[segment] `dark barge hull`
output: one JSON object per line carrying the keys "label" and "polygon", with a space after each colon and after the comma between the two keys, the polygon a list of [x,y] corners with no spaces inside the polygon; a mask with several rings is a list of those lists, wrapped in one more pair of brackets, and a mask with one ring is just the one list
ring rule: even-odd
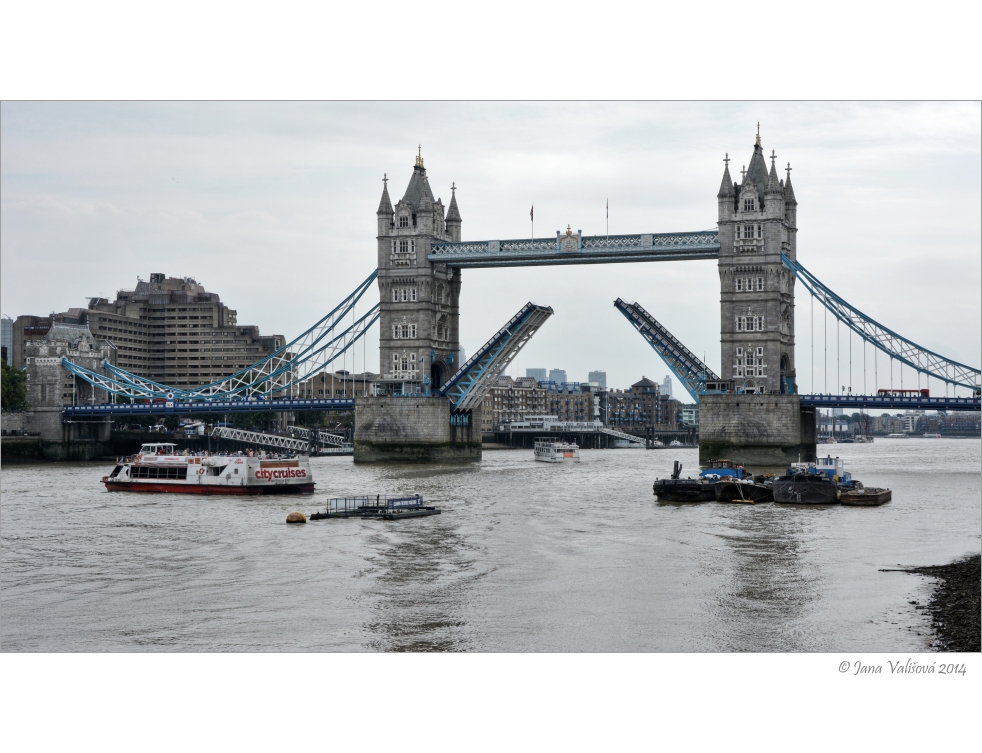
{"label": "dark barge hull", "polygon": [[658,499],[663,501],[684,502],[697,502],[712,501],[716,499],[713,483],[689,479],[659,479],[654,482],[653,490]]}
{"label": "dark barge hull", "polygon": [[774,497],[772,487],[761,484],[740,483],[729,481],[721,481],[714,484],[715,497],[716,501],[752,504],[773,501]]}
{"label": "dark barge hull", "polygon": [[875,488],[865,488],[859,490],[844,492],[840,492],[840,501],[843,505],[852,506],[876,506],[884,504],[891,501],[893,492],[889,489]]}
{"label": "dark barge hull", "polygon": [[802,504],[832,504],[838,502],[837,487],[835,482],[830,479],[810,474],[796,474],[798,475],[776,478],[773,483],[773,493],[774,501],[779,503]]}

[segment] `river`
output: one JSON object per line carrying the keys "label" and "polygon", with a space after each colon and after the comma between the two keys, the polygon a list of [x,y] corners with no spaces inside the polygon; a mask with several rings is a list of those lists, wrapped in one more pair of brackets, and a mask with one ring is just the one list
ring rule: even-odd
{"label": "river", "polygon": [[[893,502],[877,508],[658,503],[651,494],[653,479],[670,475],[674,459],[683,462],[683,477],[697,469],[696,450],[582,450],[582,463],[558,466],[534,462],[530,450],[486,451],[482,462],[464,466],[354,465],[350,458],[312,458],[317,491],[313,496],[237,498],[107,493],[98,481],[111,466],[89,463],[4,466],[0,510],[0,647],[4,651],[628,651],[679,652],[926,651],[932,642],[929,620],[909,602],[926,603],[931,580],[879,568],[941,564],[981,549],[982,443],[979,439],[880,439],[871,445],[819,445],[819,451],[843,457],[848,471],[867,485],[893,488]],[[441,516],[394,522],[353,519],[284,524],[290,510],[315,511],[326,496],[415,492],[444,509]]]}

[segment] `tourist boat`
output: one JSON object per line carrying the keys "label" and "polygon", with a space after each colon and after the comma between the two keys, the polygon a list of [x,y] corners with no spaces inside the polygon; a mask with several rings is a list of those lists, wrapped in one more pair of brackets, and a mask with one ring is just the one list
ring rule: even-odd
{"label": "tourist boat", "polygon": [[855,481],[844,468],[844,463],[841,458],[829,456],[825,458],[819,458],[816,463],[793,463],[783,476],[774,479],[773,485],[774,502],[801,504],[831,504],[839,501],[839,493],[863,488],[861,482]]}
{"label": "tourist boat", "polygon": [[942,435],[939,433],[924,433],[922,438],[942,438]]}
{"label": "tourist boat", "polygon": [[884,504],[891,501],[892,497],[892,491],[886,488],[866,487],[846,491],[842,491],[839,496],[841,504],[849,506],[876,506]]}
{"label": "tourist boat", "polygon": [[242,455],[191,455],[176,453],[174,443],[152,443],[143,445],[135,456],[121,460],[110,474],[101,478],[108,491],[164,492],[181,493],[254,495],[304,493],[314,492],[314,484],[307,456],[272,456],[262,453],[258,456]]}
{"label": "tourist boat", "polygon": [[534,460],[539,461],[553,463],[561,463],[568,461],[579,462],[580,460],[578,445],[554,440],[550,438],[536,438],[534,448]]}
{"label": "tourist boat", "polygon": [[910,435],[903,433],[891,433],[886,435],[886,438],[902,439],[906,439]]}
{"label": "tourist boat", "polygon": [[737,469],[729,460],[710,461],[710,467],[702,470],[696,479],[688,478],[684,479],[680,477],[682,466],[679,461],[675,461],[671,478],[667,479],[656,479],[653,485],[653,493],[660,501],[683,502],[695,502],[712,501],[716,499],[715,484],[725,476],[731,476],[738,472],[742,475],[742,468]]}

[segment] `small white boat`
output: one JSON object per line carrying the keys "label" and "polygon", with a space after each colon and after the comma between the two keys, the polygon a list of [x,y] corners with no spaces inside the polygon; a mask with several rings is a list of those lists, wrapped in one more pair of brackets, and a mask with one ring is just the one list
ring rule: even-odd
{"label": "small white boat", "polygon": [[923,436],[925,438],[942,438],[942,435],[939,433],[924,433]]}
{"label": "small white boat", "polygon": [[676,440],[672,440],[669,446],[672,447],[680,447],[685,446],[679,440],[675,439]]}
{"label": "small white boat", "polygon": [[568,461],[576,462],[580,462],[579,449],[575,443],[567,443],[554,440],[550,438],[537,438],[534,447],[534,459],[538,461],[554,463],[560,463]]}

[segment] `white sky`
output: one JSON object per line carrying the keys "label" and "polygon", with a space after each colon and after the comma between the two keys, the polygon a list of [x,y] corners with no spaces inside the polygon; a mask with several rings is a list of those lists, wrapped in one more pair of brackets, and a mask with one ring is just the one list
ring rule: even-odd
{"label": "white sky", "polygon": [[[376,266],[375,215],[385,172],[394,202],[403,194],[420,142],[432,188],[447,204],[455,181],[465,239],[529,237],[529,208],[534,200],[537,238],[567,227],[602,235],[605,202],[609,197],[611,234],[713,229],[724,153],[730,153],[734,177],[750,157],[758,119],[766,154],[775,149],[780,167],[789,161],[798,202],[798,259],[841,296],[896,332],[949,357],[977,367],[980,359],[980,106],[976,103],[99,103],[2,103],[1,171],[2,312],[13,317],[83,306],[90,295],[111,295],[153,272],[194,277],[238,311],[240,322],[292,338],[314,322]],[[606,370],[609,386],[626,387],[643,375],[660,380],[669,370],[611,304],[617,296],[640,303],[715,369],[719,369],[719,290],[715,262],[685,262],[463,270],[461,341],[469,356],[528,300],[552,306],[556,313],[516,359],[514,375],[534,366],[566,369],[571,380],[586,380],[588,370]],[[799,385],[810,390],[809,300],[799,285],[797,312]],[[368,369],[377,370],[377,324],[366,353]],[[861,385],[861,347],[856,342],[852,386]],[[849,380],[830,365],[829,391]],[[816,356],[815,390],[824,391],[821,357]],[[817,317],[816,353],[822,353],[821,319]]]}

